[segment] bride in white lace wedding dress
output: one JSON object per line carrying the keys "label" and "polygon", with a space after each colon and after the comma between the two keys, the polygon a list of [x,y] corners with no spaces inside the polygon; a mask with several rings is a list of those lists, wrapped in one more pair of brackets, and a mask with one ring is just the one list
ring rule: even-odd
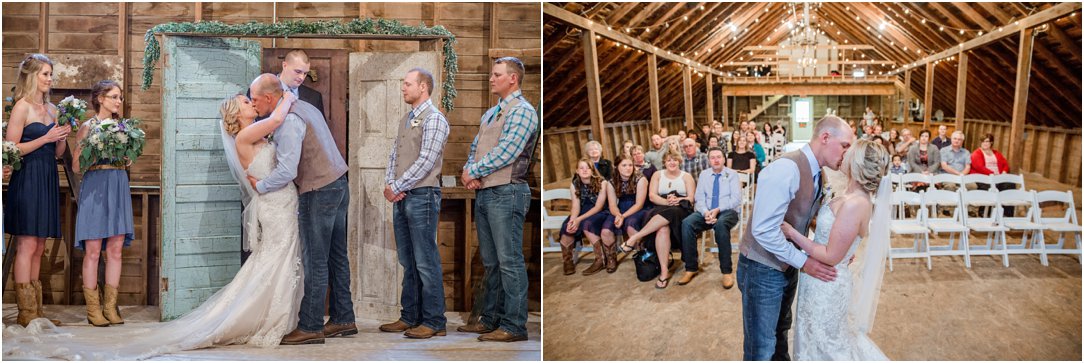
{"label": "bride in white lace wedding dress", "polygon": [[[796,304],[793,352],[794,360],[850,361],[889,360],[868,336],[876,309],[876,298],[879,293],[889,238],[887,230],[891,183],[884,177],[888,162],[888,152],[880,145],[862,140],[853,145],[845,157],[842,170],[848,178],[846,192],[821,206],[817,216],[815,233],[812,241],[788,225],[783,226],[784,233],[814,259],[837,268],[837,280],[825,282],[802,273],[799,278]],[[849,263],[865,239],[864,253],[859,255],[854,267]],[[877,209],[871,212],[874,203],[870,199],[870,193],[877,191]]]}
{"label": "bride in white lace wedding dress", "polygon": [[[232,281],[206,300],[202,305],[174,321],[163,323],[153,323],[139,329],[118,334],[113,331],[93,329],[93,334],[75,334],[54,326],[46,319],[35,319],[25,330],[17,326],[5,327],[3,339],[3,359],[133,360],[144,359],[171,352],[203,348],[215,345],[246,344],[268,347],[277,346],[283,336],[296,327],[303,290],[302,265],[298,224],[296,214],[298,197],[293,183],[277,191],[260,195],[247,191],[247,180],[241,175],[235,175],[246,191],[245,223],[252,254],[239,270]],[[223,137],[228,155],[237,149],[241,166],[248,158],[247,174],[260,179],[266,177],[275,167],[274,146],[262,139],[280,124],[294,97],[285,100],[267,120],[253,124],[255,112],[246,96],[239,95],[223,103],[224,131],[236,137],[236,146],[233,137]]]}

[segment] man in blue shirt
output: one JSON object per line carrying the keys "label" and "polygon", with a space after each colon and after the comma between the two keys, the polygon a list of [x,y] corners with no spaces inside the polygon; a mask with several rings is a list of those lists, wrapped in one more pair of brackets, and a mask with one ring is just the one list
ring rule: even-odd
{"label": "man in blue shirt", "polygon": [[731,288],[735,283],[731,258],[731,230],[738,222],[738,208],[740,208],[742,190],[738,174],[725,166],[725,158],[721,149],[717,147],[708,149],[708,158],[711,168],[702,171],[699,176],[695,196],[695,212],[684,219],[682,223],[682,258],[685,263],[686,272],[678,282],[679,285],[686,285],[698,272],[698,250],[697,235],[708,229],[713,229],[715,241],[718,246],[720,266],[723,275],[722,286],[727,289]]}

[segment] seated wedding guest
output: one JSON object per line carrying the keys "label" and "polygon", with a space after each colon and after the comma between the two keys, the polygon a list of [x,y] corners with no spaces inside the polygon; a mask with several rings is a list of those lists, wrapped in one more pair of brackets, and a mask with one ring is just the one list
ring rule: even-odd
{"label": "seated wedding guest", "polygon": [[929,143],[930,132],[927,130],[922,130],[917,144],[911,146],[907,153],[908,159],[908,166],[911,172],[931,175],[939,173],[941,163],[939,150],[936,146]]}
{"label": "seated wedding guest", "polygon": [[899,137],[895,144],[895,153],[903,156],[907,155],[912,145],[917,141],[912,135],[911,131],[907,128],[903,128],[899,133]]}
{"label": "seated wedding guest", "polygon": [[622,158],[617,161],[617,172],[611,181],[607,199],[609,207],[609,214],[603,224],[601,236],[606,253],[606,270],[610,273],[614,272],[617,266],[615,245],[616,235],[633,235],[641,228],[650,209],[645,207],[649,181],[634,165],[632,160]]}
{"label": "seated wedding guest", "polygon": [[[1009,173],[1009,166],[1004,156],[998,151],[992,148],[994,137],[992,133],[987,133],[981,141],[980,148],[974,151],[971,156],[970,174],[997,175]],[[1008,190],[1018,188],[1014,183],[1000,183],[996,186],[998,190]],[[1003,206],[1004,216],[1013,216],[1015,211],[1013,206]],[[977,189],[986,190],[990,190],[990,185],[985,183],[977,183]]]}
{"label": "seated wedding guest", "polygon": [[655,206],[647,217],[648,220],[640,231],[628,237],[620,247],[623,252],[631,252],[645,238],[654,234],[653,243],[646,244],[647,249],[654,249],[660,259],[661,273],[655,285],[657,289],[667,288],[670,278],[669,264],[670,260],[669,252],[673,243],[681,243],[681,223],[692,211],[693,194],[695,190],[695,182],[690,174],[681,170],[681,155],[674,153],[664,154],[666,169],[655,173],[651,181],[649,192],[649,198]]}
{"label": "seated wedding guest", "polygon": [[951,145],[951,141],[947,133],[947,125],[940,125],[938,128],[938,136],[930,141],[930,143],[938,147],[939,150],[942,150],[946,148]]}
{"label": "seated wedding guest", "polygon": [[706,143],[707,149],[713,148],[721,148],[719,142],[719,137],[715,135],[711,135],[708,139],[708,142]]}
{"label": "seated wedding guest", "polygon": [[904,174],[908,173],[907,164],[902,162],[902,157],[898,154],[892,156],[892,164],[890,168],[889,172],[893,174]]}
{"label": "seated wedding guest", "polygon": [[713,133],[712,128],[712,124],[711,124],[706,123],[701,125],[700,132],[700,134],[704,140],[708,139]]}
{"label": "seated wedding guest", "polygon": [[44,54],[30,54],[23,59],[18,67],[13,98],[15,102],[8,119],[5,140],[16,144],[22,156],[22,167],[12,172],[9,185],[3,203],[4,232],[14,236],[16,245],[15,251],[7,251],[15,254],[12,272],[18,313],[16,323],[25,327],[30,321],[44,316],[42,309],[42,287],[40,279],[41,263],[47,238],[62,238],[60,218],[61,197],[56,159],[65,154],[66,144],[65,140],[71,131],[71,125],[57,125],[57,107],[50,102],[49,96],[53,80],[52,63]]}
{"label": "seated wedding guest", "polygon": [[576,171],[570,186],[573,195],[571,213],[562,224],[560,242],[561,246],[564,274],[570,275],[575,273],[575,266],[573,260],[573,244],[586,236],[596,255],[595,261],[588,269],[583,271],[584,276],[595,274],[605,266],[605,254],[600,242],[600,234],[603,224],[607,217],[606,204],[609,183],[601,177],[588,158],[578,160]]}
{"label": "seated wedding guest", "polygon": [[651,148],[644,155],[644,159],[658,169],[662,167],[662,159],[661,157],[664,150],[662,149],[665,138],[656,133],[651,136]]}
{"label": "seated wedding guest", "polygon": [[699,152],[696,142],[692,138],[688,138],[682,141],[683,155],[682,166],[683,170],[691,175],[699,175],[700,171],[708,168],[708,161],[706,155]]}
{"label": "seated wedding guest", "polygon": [[685,140],[688,137],[685,130],[679,130],[677,134],[678,140],[681,141]]}
{"label": "seated wedding guest", "polygon": [[378,327],[385,332],[402,332],[407,338],[422,339],[446,335],[446,312],[437,229],[442,197],[440,178],[443,162],[443,154],[450,129],[446,117],[431,101],[430,92],[435,89],[433,73],[420,68],[415,68],[407,72],[401,83],[402,98],[411,107],[409,112],[397,122],[398,134],[390,153],[385,175],[384,197],[393,204],[393,223],[398,261],[403,271],[400,316],[398,320]]}
{"label": "seated wedding guest", "polygon": [[758,143],[762,145],[768,145],[773,131],[771,124],[772,123],[765,121],[762,128],[758,129],[757,135]]}
{"label": "seated wedding guest", "polygon": [[723,134],[723,126],[722,122],[716,121],[712,124],[712,133],[717,136],[721,137]]}
{"label": "seated wedding guest", "polygon": [[682,223],[682,259],[685,264],[686,273],[678,281],[678,285],[686,285],[698,272],[698,234],[711,228],[714,232],[714,239],[719,249],[719,262],[723,276],[722,285],[726,290],[734,286],[733,266],[731,254],[731,230],[738,222],[738,211],[741,201],[741,184],[735,171],[724,166],[725,157],[719,148],[711,148],[708,153],[711,168],[702,171],[697,182],[697,189],[695,195],[695,212],[684,219]]}
{"label": "seated wedding guest", "polygon": [[952,133],[949,146],[945,148],[940,149],[941,166],[942,172],[955,175],[965,175],[970,174],[971,162],[971,153],[966,149],[962,147],[965,137],[964,132],[956,130]]}
{"label": "seated wedding guest", "polygon": [[612,174],[612,164],[610,160],[602,158],[602,145],[597,141],[592,140],[587,142],[584,147],[585,152],[587,157],[592,161],[593,165],[592,165],[604,179],[609,179]]}
{"label": "seated wedding guest", "polygon": [[656,133],[660,135],[663,138],[665,138],[669,136],[668,131],[668,129],[664,127],[660,127],[657,131]]}
{"label": "seated wedding guest", "polygon": [[[100,327],[124,323],[117,307],[118,291],[122,269],[122,248],[130,246],[134,236],[134,229],[129,180],[126,168],[128,162],[124,160],[99,160],[84,173],[80,187],[79,206],[76,218],[75,249],[85,250],[82,268],[83,291],[86,303],[87,319],[91,325]],[[116,81],[104,80],[95,84],[91,90],[91,105],[96,114],[84,122],[77,135],[75,155],[82,155],[81,141],[86,138],[93,127],[105,119],[120,120],[123,99],[121,86]],[[106,251],[104,299],[100,297],[98,274],[99,259],[102,251]],[[73,157],[73,171],[81,171],[80,158]]]}
{"label": "seated wedding guest", "polygon": [[755,177],[759,172],[766,164],[766,153],[762,145],[757,143],[755,135],[753,132],[746,133],[747,147],[748,148],[753,151],[756,158],[757,163],[755,164],[756,169],[753,174],[755,182]]}
{"label": "seated wedding guest", "polygon": [[727,157],[727,167],[738,172],[752,175],[755,171],[756,161],[756,157],[754,153],[748,149],[748,138],[739,138],[737,147]]}
{"label": "seated wedding guest", "polygon": [[650,180],[650,179],[653,174],[657,169],[655,166],[645,160],[644,152],[642,147],[638,145],[635,145],[632,150],[632,156],[633,166],[635,167],[636,171],[640,173]]}
{"label": "seated wedding guest", "polygon": [[631,149],[634,144],[633,141],[627,139],[623,141],[622,146],[622,152],[621,156],[627,158],[631,158]]}

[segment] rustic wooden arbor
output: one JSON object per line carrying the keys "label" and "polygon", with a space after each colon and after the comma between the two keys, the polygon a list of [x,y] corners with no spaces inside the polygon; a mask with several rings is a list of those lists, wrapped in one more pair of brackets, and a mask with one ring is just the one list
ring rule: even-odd
{"label": "rustic wooden arbor", "polygon": [[[246,35],[163,34],[163,109],[162,224],[161,303],[163,319],[172,319],[195,307],[228,282],[240,267],[239,251],[241,236],[239,192],[226,164],[219,138],[217,104],[225,97],[247,88],[248,83],[260,73],[260,42],[232,38]],[[386,319],[396,317],[402,271],[397,262],[391,226],[391,205],[382,200],[381,191],[386,158],[373,156],[386,154],[396,135],[396,127],[387,122],[408,111],[398,92],[401,76],[414,67],[432,69],[436,78],[441,79],[441,52],[438,46],[443,36],[407,36],[361,35],[345,36],[303,35],[294,37],[411,41],[421,42],[420,51],[411,53],[358,52],[350,54],[350,122],[348,156],[351,196],[348,239],[355,310],[358,315]]]}

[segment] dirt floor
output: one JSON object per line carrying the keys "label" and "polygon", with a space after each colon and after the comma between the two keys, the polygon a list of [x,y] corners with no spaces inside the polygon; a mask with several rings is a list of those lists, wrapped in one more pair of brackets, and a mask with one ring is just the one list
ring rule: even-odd
{"label": "dirt floor", "polygon": [[[932,271],[927,270],[924,259],[895,260],[894,272],[886,272],[872,338],[891,360],[1082,360],[1081,280],[1082,270],[1078,255],[1057,255],[1049,257],[1050,266],[1042,266],[1038,255],[1011,255],[1009,268],[1003,267],[1000,257],[972,256],[972,269],[965,268],[962,257],[934,257]],[[673,282],[664,290],[655,290],[653,282],[637,282],[631,260],[623,261],[615,274],[579,275],[594,260],[594,253],[585,253],[574,276],[563,276],[559,253],[547,253],[543,260],[543,359],[548,360],[740,360],[742,356],[741,294],[736,287],[723,290],[717,257],[701,255],[701,273],[688,285],[680,286]],[[1081,204],[1080,187],[1053,183],[1035,175],[1026,175],[1027,189],[1050,190],[1073,190],[1078,208]],[[900,238],[892,242],[895,247],[909,246],[911,241]],[[679,263],[674,272],[675,280],[685,272]],[[1019,236],[1010,235],[1009,243],[1019,242]],[[932,244],[947,243],[947,239],[933,239]]]}

